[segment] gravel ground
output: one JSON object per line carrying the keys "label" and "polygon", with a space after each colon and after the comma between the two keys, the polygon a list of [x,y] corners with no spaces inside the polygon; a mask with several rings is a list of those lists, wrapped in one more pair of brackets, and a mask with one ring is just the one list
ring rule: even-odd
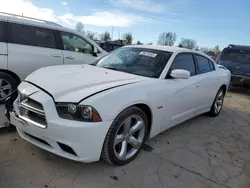
{"label": "gravel ground", "polygon": [[250,96],[242,94],[244,92],[231,92],[226,95],[224,108],[219,117],[215,118],[211,118],[203,115],[175,127],[163,133],[151,140],[147,144],[152,147],[146,147],[139,157],[133,162],[128,165],[121,167],[116,167],[108,165],[101,161],[89,164],[85,164],[72,161],[53,155],[34,146],[19,138],[16,132],[8,132],[4,130],[0,130],[0,188],[34,188],[38,187],[53,188],[132,188],[138,187],[145,188],[209,188],[250,188]]}

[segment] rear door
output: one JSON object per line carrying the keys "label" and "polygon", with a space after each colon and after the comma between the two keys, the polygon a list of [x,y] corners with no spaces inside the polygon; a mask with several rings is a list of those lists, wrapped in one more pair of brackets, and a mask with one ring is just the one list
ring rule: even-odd
{"label": "rear door", "polygon": [[64,60],[64,64],[90,64],[94,62],[98,57],[93,56],[93,54],[94,46],[81,37],[71,33],[65,32],[61,32],[60,31],[63,45],[63,52]]}
{"label": "rear door", "polygon": [[215,96],[218,90],[220,84],[219,80],[220,78],[217,74],[215,67],[215,64],[210,60],[204,56],[197,54],[195,54],[195,58],[197,63],[197,67],[198,73],[200,80],[200,101],[196,101],[199,102],[200,110],[201,111],[208,110],[211,106],[213,102]]}
{"label": "rear door", "polygon": [[8,45],[8,69],[15,73],[19,76],[22,81],[25,77],[34,71],[42,67],[54,65],[63,65],[63,58],[62,51],[58,48],[55,35],[55,31],[48,29],[26,25],[19,24],[15,23],[9,23],[10,37]]}
{"label": "rear door", "polygon": [[6,22],[4,22],[0,20],[0,69],[7,69],[7,46],[5,34],[5,30]]}
{"label": "rear door", "polygon": [[246,49],[235,49],[225,48],[222,52],[220,56],[219,64],[223,65],[224,66],[228,69],[229,69],[232,75],[250,77],[250,50]]}

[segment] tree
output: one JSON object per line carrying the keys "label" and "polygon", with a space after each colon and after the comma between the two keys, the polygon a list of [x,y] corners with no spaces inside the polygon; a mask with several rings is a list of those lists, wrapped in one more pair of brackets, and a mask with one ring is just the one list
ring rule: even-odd
{"label": "tree", "polygon": [[87,31],[87,32],[86,36],[91,39],[93,40],[97,39],[95,37],[96,33],[91,31]]}
{"label": "tree", "polygon": [[172,32],[164,32],[159,34],[158,43],[159,45],[172,46],[173,46],[176,41],[177,36],[176,33]]}
{"label": "tree", "polygon": [[217,57],[219,55],[220,51],[219,45],[216,45],[213,51]]}
{"label": "tree", "polygon": [[110,33],[107,31],[106,31],[100,35],[100,39],[104,41],[106,41],[111,40]]}
{"label": "tree", "polygon": [[195,40],[191,39],[188,39],[182,38],[180,43],[179,46],[180,47],[191,49],[196,49],[197,48],[197,44]]}
{"label": "tree", "polygon": [[210,51],[210,49],[206,47],[201,47],[200,50],[201,52],[206,53]]}
{"label": "tree", "polygon": [[129,45],[131,45],[133,40],[132,33],[128,32],[130,33],[126,33],[123,35],[123,39],[127,40],[126,41],[126,44]]}
{"label": "tree", "polygon": [[136,44],[139,45],[143,45],[143,43],[142,43],[138,40]]}
{"label": "tree", "polygon": [[80,22],[79,21],[76,25],[76,31],[83,33],[84,33],[84,25]]}

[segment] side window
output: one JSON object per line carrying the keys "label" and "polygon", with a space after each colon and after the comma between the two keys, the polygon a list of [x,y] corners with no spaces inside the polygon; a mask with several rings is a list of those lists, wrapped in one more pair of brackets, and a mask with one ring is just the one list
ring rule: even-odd
{"label": "side window", "polygon": [[93,51],[93,46],[86,41],[82,38],[76,35],[68,33],[61,32],[62,39],[63,43],[64,50],[76,52],[87,53],[92,53]]}
{"label": "side window", "polygon": [[202,56],[198,55],[196,55],[196,56],[198,63],[198,71],[200,74],[208,72],[210,72],[210,64],[208,59]]}
{"label": "side window", "polygon": [[0,22],[0,42],[6,41],[4,39],[4,33],[5,27],[4,29],[5,23],[4,22]]}
{"label": "side window", "polygon": [[175,69],[183,69],[189,71],[191,76],[195,75],[196,74],[195,63],[193,57],[193,55],[191,54],[183,54],[185,53],[177,55],[172,64],[170,70],[171,68],[171,71]]}
{"label": "side window", "polygon": [[210,67],[211,72],[212,71],[215,70],[214,63],[211,61],[209,61]]}
{"label": "side window", "polygon": [[11,24],[11,38],[10,42],[18,44],[34,46],[50,48],[56,48],[55,36],[52,30],[36,27],[18,24]]}

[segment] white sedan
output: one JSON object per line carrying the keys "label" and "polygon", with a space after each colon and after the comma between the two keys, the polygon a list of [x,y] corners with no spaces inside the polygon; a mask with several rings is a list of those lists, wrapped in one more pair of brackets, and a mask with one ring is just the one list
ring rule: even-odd
{"label": "white sedan", "polygon": [[39,69],[28,76],[18,87],[18,96],[15,100],[16,92],[6,100],[6,115],[12,124],[16,126],[18,132],[22,138],[39,147],[61,156],[74,160],[85,162],[98,161],[101,157],[110,164],[123,165],[133,160],[139,153],[145,141],[174,126],[193,117],[207,112],[212,116],[217,116],[221,111],[223,104],[223,100],[230,82],[230,73],[226,68],[217,66],[210,57],[200,52],[176,47],[154,46],[139,46],[128,46],[120,48],[107,55],[91,65],[76,65],[54,66]]}

